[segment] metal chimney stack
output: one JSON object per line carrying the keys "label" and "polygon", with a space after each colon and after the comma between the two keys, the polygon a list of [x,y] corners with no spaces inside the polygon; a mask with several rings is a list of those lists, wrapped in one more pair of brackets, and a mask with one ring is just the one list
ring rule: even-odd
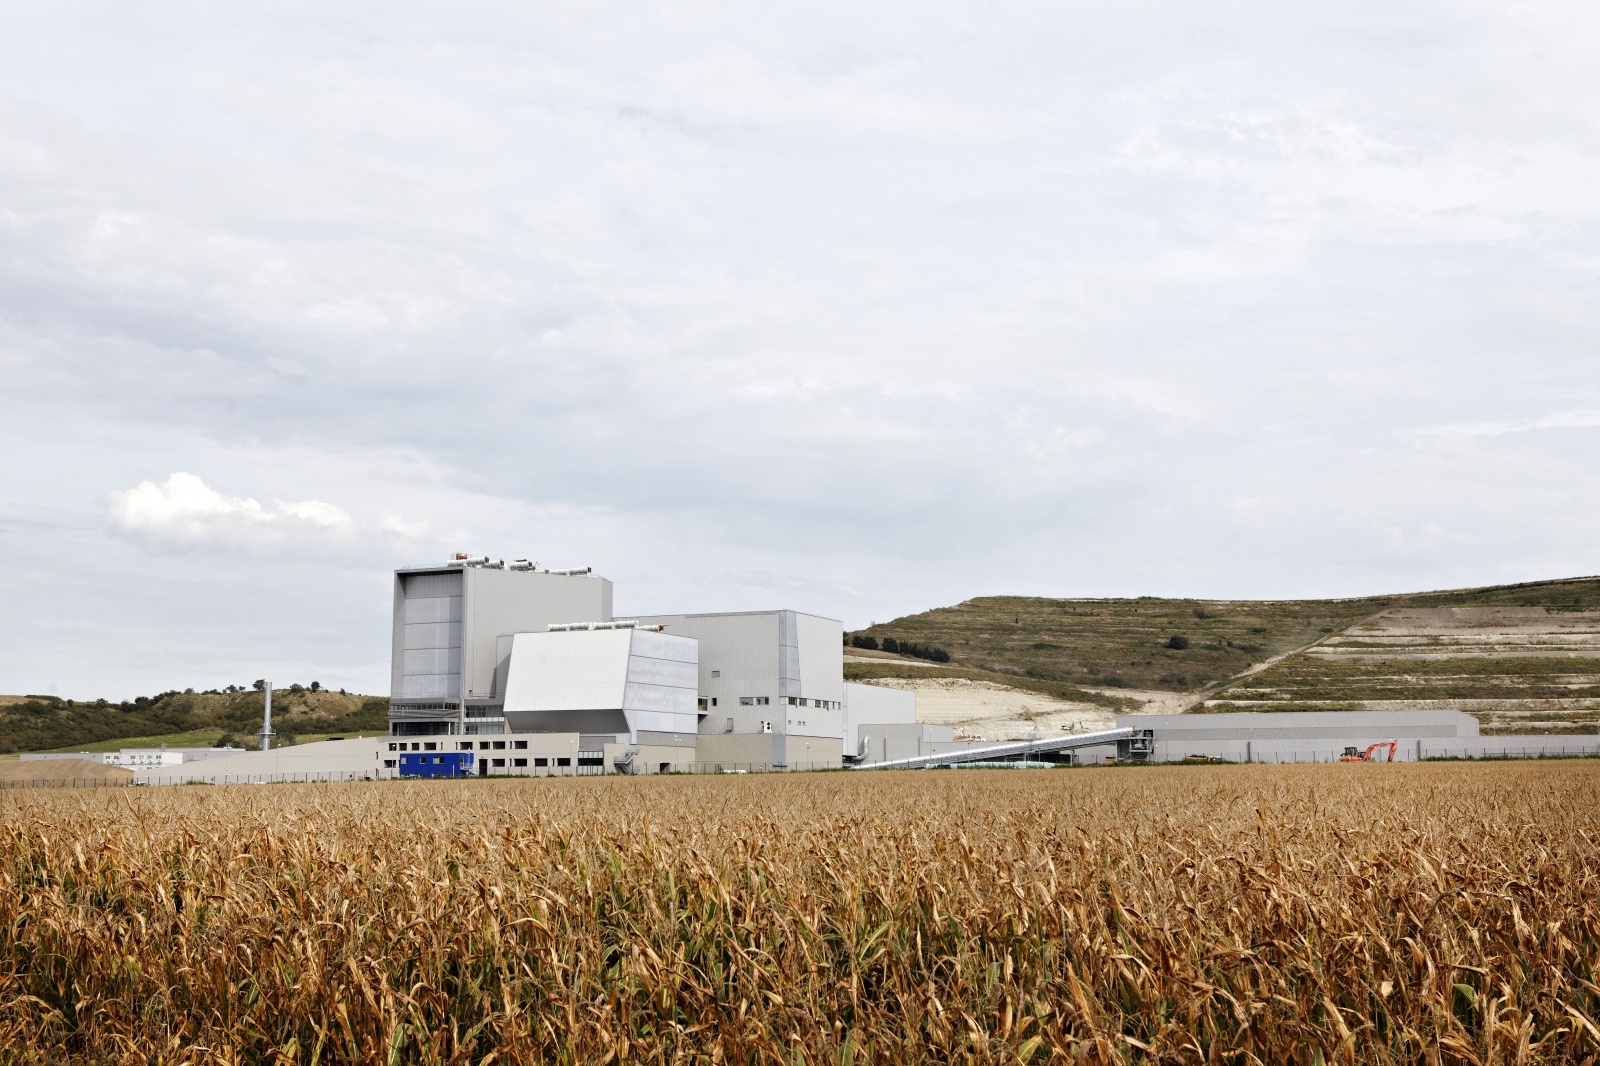
{"label": "metal chimney stack", "polygon": [[258,734],[260,738],[260,751],[270,751],[271,738],[274,734],[271,725],[272,691],[272,683],[269,679],[265,684],[264,714],[262,727]]}

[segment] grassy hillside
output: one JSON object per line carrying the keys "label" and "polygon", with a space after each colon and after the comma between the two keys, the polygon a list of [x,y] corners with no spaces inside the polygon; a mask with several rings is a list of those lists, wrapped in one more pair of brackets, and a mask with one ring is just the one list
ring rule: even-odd
{"label": "grassy hillside", "polygon": [[1600,721],[1600,578],[1576,578],[1524,584],[1338,600],[1276,601],[1209,601],[1168,599],[1068,600],[990,596],[877,625],[856,634],[883,643],[885,638],[949,652],[952,668],[1010,676],[1019,687],[1039,682],[1208,694],[1200,710],[1287,710],[1451,707],[1475,713],[1488,729],[1504,732],[1593,730]]}
{"label": "grassy hillside", "polygon": [[1399,598],[1305,601],[1212,601],[1154,598],[1085,600],[1000,596],[979,598],[870,627],[859,632],[880,642],[887,637],[948,650],[954,664],[1016,677],[1102,687],[1191,691],[1224,681],[1273,656],[1287,653],[1381,611]]}
{"label": "grassy hillside", "polygon": [[[253,747],[262,716],[264,694],[253,690],[189,692],[173,691],[120,703],[64,700],[47,696],[0,696],[0,753],[105,747],[103,742],[185,734],[206,738],[198,743],[226,741]],[[383,733],[387,728],[387,699],[340,692],[312,691],[296,685],[273,691],[273,716],[280,743],[293,743],[297,735],[341,733]]]}

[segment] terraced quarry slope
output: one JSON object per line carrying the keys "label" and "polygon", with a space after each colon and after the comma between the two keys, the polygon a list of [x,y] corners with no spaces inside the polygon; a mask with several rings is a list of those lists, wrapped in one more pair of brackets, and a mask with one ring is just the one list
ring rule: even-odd
{"label": "terraced quarry slope", "polygon": [[1204,704],[1205,711],[1456,708],[1477,715],[1485,728],[1498,732],[1594,732],[1600,721],[1600,611],[1530,606],[1407,607],[1395,607],[1234,684]]}
{"label": "terraced quarry slope", "polygon": [[[1068,701],[1101,699],[1101,714],[1109,718],[1108,698],[1124,707],[1152,710],[1192,709],[1206,711],[1454,708],[1476,714],[1489,732],[1594,732],[1600,724],[1600,578],[1578,578],[1515,585],[1339,600],[1279,601],[1213,601],[1157,599],[1069,600],[990,596],[870,627],[861,634],[938,646],[951,653],[950,674],[906,661],[900,677],[982,676]],[[888,674],[885,664],[856,665],[847,660],[847,677],[867,679]],[[977,705],[966,727],[977,730],[985,712]]]}

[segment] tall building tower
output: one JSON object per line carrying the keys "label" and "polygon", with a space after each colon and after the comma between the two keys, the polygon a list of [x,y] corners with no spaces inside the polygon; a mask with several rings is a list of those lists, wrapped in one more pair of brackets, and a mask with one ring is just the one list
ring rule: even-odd
{"label": "tall building tower", "polygon": [[395,571],[391,688],[389,723],[391,736],[505,732],[504,689],[513,633],[546,631],[551,624],[612,621],[612,589],[611,581],[592,575],[588,569],[550,571],[521,559],[511,563],[461,555],[438,567],[405,568]]}

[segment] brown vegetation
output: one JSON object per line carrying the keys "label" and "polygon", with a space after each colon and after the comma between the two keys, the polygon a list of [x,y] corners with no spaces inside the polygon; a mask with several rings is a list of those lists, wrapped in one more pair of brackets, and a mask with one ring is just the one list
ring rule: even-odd
{"label": "brown vegetation", "polygon": [[1600,912],[1600,764],[1543,764],[1167,768],[418,783],[0,794],[0,1045],[11,1059],[153,1062],[909,1062],[1587,1062],[1600,1048]]}
{"label": "brown vegetation", "polygon": [[52,759],[33,761],[0,761],[0,787],[7,788],[38,786],[69,786],[92,787],[131,784],[135,775],[131,770],[85,759]]}

